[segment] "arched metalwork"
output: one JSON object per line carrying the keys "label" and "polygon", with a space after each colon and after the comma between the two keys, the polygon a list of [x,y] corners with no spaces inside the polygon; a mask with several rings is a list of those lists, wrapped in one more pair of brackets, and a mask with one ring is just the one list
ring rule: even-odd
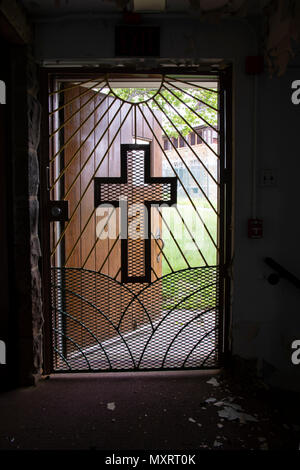
{"label": "arched metalwork", "polygon": [[[159,74],[125,74],[115,73],[69,75],[52,79],[49,95],[49,156],[47,169],[48,201],[57,211],[57,219],[51,212],[50,233],[52,360],[52,369],[57,372],[207,368],[219,367],[222,332],[222,278],[223,242],[222,169],[224,165],[221,141],[222,127],[220,118],[221,94],[218,76]],[[130,193],[136,190],[139,196],[151,182],[154,196],[148,191],[145,206],[150,212],[145,253],[123,257],[122,248],[125,244],[117,221],[118,232],[113,239],[103,237],[114,216],[110,213],[101,230],[97,229],[97,209],[104,196],[120,211],[120,206],[114,199],[125,194],[123,189],[116,189],[117,183],[126,187],[126,197],[135,203],[138,197]],[[124,274],[124,258],[128,269],[130,263],[142,267],[139,274]],[[134,166],[142,149],[145,155],[144,166]],[[178,227],[185,233],[181,240],[175,232]],[[124,148],[132,152],[123,158]],[[155,205],[155,200],[170,206]]]}
{"label": "arched metalwork", "polygon": [[[54,360],[58,370],[69,370],[78,371],[87,369],[91,371],[110,370],[137,370],[194,367],[206,361],[209,368],[217,363],[217,339],[219,307],[217,303],[219,274],[218,267],[201,267],[188,269],[166,275],[146,285],[137,293],[129,287],[104,274],[76,268],[53,268],[52,282],[54,349]],[[115,307],[111,309],[112,298],[108,304],[103,305],[103,297],[108,289],[115,297],[114,302],[123,301],[116,315]],[[135,330],[131,330],[131,308],[141,313],[140,326]],[[100,330],[95,318],[91,323],[91,311],[95,312],[97,319],[102,318]],[[160,316],[153,321],[151,316],[155,316],[155,302],[161,311]],[[70,318],[69,323],[59,327],[62,316]],[[172,285],[183,286],[170,296],[169,287],[172,291]],[[66,313],[61,306],[67,304],[70,313]],[[163,291],[164,303],[161,307],[161,291]],[[68,348],[68,341],[76,348]],[[95,302],[87,300],[92,296]],[[194,281],[201,279],[200,285]],[[203,304],[199,312],[199,302]],[[186,288],[187,281],[192,284]],[[202,343],[202,348],[195,352]],[[95,293],[95,285],[99,286]],[[75,303],[74,298],[81,301]],[[88,333],[88,340],[84,333]],[[77,319],[80,313],[81,320]]]}

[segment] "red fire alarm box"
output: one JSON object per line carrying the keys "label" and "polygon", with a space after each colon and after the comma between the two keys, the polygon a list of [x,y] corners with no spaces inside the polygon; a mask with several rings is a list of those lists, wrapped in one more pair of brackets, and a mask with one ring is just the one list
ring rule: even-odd
{"label": "red fire alarm box", "polygon": [[263,221],[260,219],[254,218],[256,219],[248,219],[248,237],[252,239],[259,239],[263,237]]}

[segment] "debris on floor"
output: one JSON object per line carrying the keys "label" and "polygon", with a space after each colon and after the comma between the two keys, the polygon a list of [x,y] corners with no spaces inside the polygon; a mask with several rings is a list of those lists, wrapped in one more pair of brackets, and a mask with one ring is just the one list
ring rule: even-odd
{"label": "debris on floor", "polygon": [[220,386],[220,385],[216,378],[212,377],[214,378],[212,378],[205,383],[207,383],[212,385],[216,387]]}
{"label": "debris on floor", "polygon": [[111,403],[107,403],[107,409],[113,411],[115,410],[116,406],[114,402],[109,402]]}
{"label": "debris on floor", "polygon": [[[90,382],[79,377],[69,380],[54,377],[35,389],[0,395],[0,449],[65,449],[69,448],[88,449],[110,449],[119,446],[123,450],[138,449],[145,449],[145,441],[148,449],[201,450],[283,450],[298,449],[300,437],[299,416],[296,397],[283,400],[281,395],[246,387],[243,381],[235,381],[223,373],[210,377],[191,374],[186,376],[139,376],[125,380],[119,377],[95,378]],[[49,423],[45,419],[45,403],[49,419]],[[80,403],[75,413],[73,403]],[[66,414],[66,419],[61,420],[62,413]],[[70,426],[75,432],[69,432]]]}
{"label": "debris on floor", "polygon": [[209,398],[205,400],[205,403],[213,403],[217,401],[217,399],[215,398]]}
{"label": "debris on floor", "polygon": [[221,447],[223,444],[220,442],[216,440],[215,440],[213,444],[213,447]]}
{"label": "debris on floor", "polygon": [[188,420],[190,421],[188,422],[195,423],[196,423],[196,419],[195,421],[194,419],[190,417]]}
{"label": "debris on floor", "polygon": [[231,421],[238,419],[242,424],[246,423],[246,421],[257,422],[258,420],[253,416],[243,412],[239,411],[238,411],[234,408],[230,406],[225,406],[223,410],[217,412],[220,418],[225,418]]}

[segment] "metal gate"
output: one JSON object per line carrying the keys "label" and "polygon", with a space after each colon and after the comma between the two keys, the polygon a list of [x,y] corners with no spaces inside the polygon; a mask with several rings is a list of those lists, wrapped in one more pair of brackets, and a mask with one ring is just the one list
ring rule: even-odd
{"label": "metal gate", "polygon": [[225,125],[225,95],[218,75],[147,74],[133,75],[117,73],[98,75],[81,73],[49,74],[48,91],[49,118],[44,123],[49,138],[44,139],[45,167],[41,169],[44,183],[44,241],[49,247],[49,253],[44,252],[44,278],[52,291],[45,290],[49,308],[46,324],[46,369],[51,372],[211,368],[219,368],[224,346],[224,308],[226,249],[226,190],[229,198],[228,182],[229,156],[226,152]]}

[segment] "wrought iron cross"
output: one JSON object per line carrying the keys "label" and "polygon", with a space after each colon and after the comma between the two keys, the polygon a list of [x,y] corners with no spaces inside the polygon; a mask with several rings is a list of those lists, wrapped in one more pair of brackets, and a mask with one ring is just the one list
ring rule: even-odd
{"label": "wrought iron cross", "polygon": [[[108,203],[116,207],[120,207],[121,215],[121,282],[151,282],[151,204],[164,204],[171,205],[177,203],[177,177],[151,177],[150,152],[150,145],[130,144],[121,144],[121,177],[96,177],[94,186],[95,196],[95,207]],[[146,208],[145,215],[140,228],[143,234],[143,238],[135,238],[130,227],[130,217],[134,216],[132,209],[133,204],[137,204],[141,209]],[[121,212],[125,210],[120,201],[127,200],[126,208],[127,212],[126,217]]]}

